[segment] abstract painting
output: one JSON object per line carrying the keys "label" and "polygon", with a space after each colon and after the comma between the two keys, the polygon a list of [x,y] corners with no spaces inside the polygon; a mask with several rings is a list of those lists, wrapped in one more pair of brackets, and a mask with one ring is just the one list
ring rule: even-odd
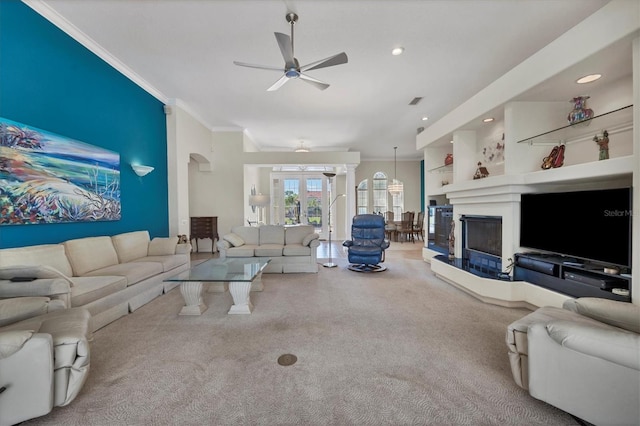
{"label": "abstract painting", "polygon": [[118,153],[0,117],[0,225],[10,225],[119,220],[121,216],[120,189],[120,158]]}

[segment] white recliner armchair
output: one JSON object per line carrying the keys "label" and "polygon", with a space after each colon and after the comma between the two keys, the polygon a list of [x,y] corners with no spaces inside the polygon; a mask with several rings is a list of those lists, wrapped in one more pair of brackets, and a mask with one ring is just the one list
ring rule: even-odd
{"label": "white recliner armchair", "polygon": [[63,303],[46,297],[21,297],[0,300],[0,426],[11,425],[49,413],[54,407],[67,405],[77,396],[87,377],[89,370],[89,331],[90,313],[84,308],[64,309]]}
{"label": "white recliner armchair", "polygon": [[507,332],[507,342],[514,380],[535,398],[546,402],[581,419],[597,425],[640,425],[640,306],[629,303],[597,298],[567,299],[562,308],[542,307],[510,325]]}

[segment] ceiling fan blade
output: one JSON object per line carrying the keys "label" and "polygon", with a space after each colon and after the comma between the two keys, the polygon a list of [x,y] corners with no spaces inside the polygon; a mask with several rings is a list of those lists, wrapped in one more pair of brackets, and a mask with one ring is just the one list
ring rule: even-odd
{"label": "ceiling fan blade", "polygon": [[274,33],[281,51],[283,57],[285,61],[285,66],[287,69],[296,67],[291,40],[289,36],[285,34],[276,32]]}
{"label": "ceiling fan blade", "polygon": [[302,72],[338,65],[349,62],[346,53],[342,52],[333,56],[299,67]]}
{"label": "ceiling fan blade", "polygon": [[330,85],[321,81],[304,74],[300,73],[299,78],[308,83],[309,83],[317,88],[321,90],[323,90],[327,89]]}
{"label": "ceiling fan blade", "polygon": [[286,75],[283,75],[280,79],[275,82],[272,86],[267,89],[267,91],[273,91],[277,90],[285,84],[289,79]]}
{"label": "ceiling fan blade", "polygon": [[273,70],[282,72],[285,70],[281,67],[277,67],[260,65],[247,63],[236,61],[232,62],[236,65],[246,67],[256,68],[260,69]]}

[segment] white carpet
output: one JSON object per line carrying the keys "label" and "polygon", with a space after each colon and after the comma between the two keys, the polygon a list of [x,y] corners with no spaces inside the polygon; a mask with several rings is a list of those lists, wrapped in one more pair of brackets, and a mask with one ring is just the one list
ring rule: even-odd
{"label": "white carpet", "polygon": [[[256,310],[250,315],[226,315],[232,301],[229,293],[204,293],[208,310],[198,317],[178,317],[183,302],[178,288],[97,332],[91,346],[91,374],[81,393],[71,404],[25,424],[106,425],[526,425],[577,424],[569,415],[535,399],[513,383],[505,343],[506,326],[529,311],[487,305],[435,278],[420,257],[420,244],[408,249],[387,251],[385,273],[365,274],[345,270],[346,259],[336,259],[340,268],[321,268],[318,274],[264,274],[265,291],[250,294]],[[298,356],[298,362],[288,367],[277,365],[278,356],[289,353]]]}

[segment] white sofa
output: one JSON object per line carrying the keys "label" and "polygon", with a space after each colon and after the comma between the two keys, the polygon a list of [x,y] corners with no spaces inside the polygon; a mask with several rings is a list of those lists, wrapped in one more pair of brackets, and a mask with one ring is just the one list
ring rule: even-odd
{"label": "white sofa", "polygon": [[264,225],[259,227],[239,226],[232,228],[231,233],[224,235],[217,245],[221,258],[269,257],[271,261],[265,269],[263,273],[318,273],[316,249],[320,244],[313,226],[309,225],[286,226],[280,225]]}
{"label": "white sofa", "polygon": [[[137,309],[155,298],[177,286],[179,282],[162,282],[167,278],[190,268],[190,244],[178,244],[178,238],[155,238],[151,240],[147,231],[135,231],[111,236],[99,236],[69,240],[59,244],[48,244],[0,250],[0,299],[27,296],[39,296],[62,300],[66,308],[83,307],[90,311],[92,332]],[[11,278],[20,276],[37,278],[29,282],[13,282]]]}

